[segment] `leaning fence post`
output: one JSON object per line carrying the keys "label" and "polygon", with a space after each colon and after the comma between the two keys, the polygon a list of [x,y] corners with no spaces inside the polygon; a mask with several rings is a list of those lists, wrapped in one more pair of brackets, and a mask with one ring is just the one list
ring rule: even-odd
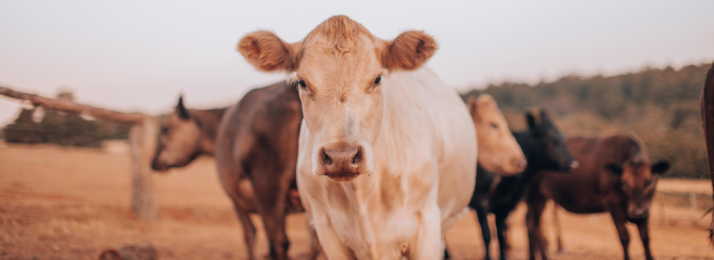
{"label": "leaning fence post", "polygon": [[129,136],[131,152],[132,186],[132,193],[131,204],[132,210],[137,217],[149,220],[156,218],[156,203],[154,193],[154,186],[150,166],[150,160],[156,144],[156,135],[158,131],[158,122],[156,118],[147,116],[139,123],[132,125]]}

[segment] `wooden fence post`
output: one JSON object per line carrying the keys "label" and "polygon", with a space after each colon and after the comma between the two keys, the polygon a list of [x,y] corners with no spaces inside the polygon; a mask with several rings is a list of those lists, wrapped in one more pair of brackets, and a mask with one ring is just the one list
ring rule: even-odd
{"label": "wooden fence post", "polygon": [[696,225],[696,223],[698,219],[697,208],[697,202],[696,195],[694,192],[690,192],[690,203],[692,218],[692,223]]}
{"label": "wooden fence post", "polygon": [[153,178],[150,167],[150,163],[151,157],[156,145],[156,136],[158,132],[158,118],[146,116],[141,123],[134,124],[131,128],[129,137],[131,151],[132,185],[132,193],[131,204],[132,210],[136,216],[142,219],[148,220],[155,219],[157,211],[154,188]]}

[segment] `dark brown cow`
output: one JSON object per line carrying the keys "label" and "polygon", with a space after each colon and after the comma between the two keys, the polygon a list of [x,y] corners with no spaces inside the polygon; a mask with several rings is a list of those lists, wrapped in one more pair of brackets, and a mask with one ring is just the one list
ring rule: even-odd
{"label": "dark brown cow", "polygon": [[187,165],[200,155],[204,154],[213,156],[215,152],[215,142],[218,126],[226,108],[203,110],[186,109],[183,103],[183,99],[181,96],[173,113],[168,116],[162,123],[160,131],[161,131],[156,152],[152,161],[151,168],[157,171],[165,171],[174,167],[182,167]]}
{"label": "dark brown cow", "polygon": [[[302,120],[301,103],[295,86],[285,82],[281,82],[267,87],[255,89],[246,94],[241,101],[226,111],[218,131],[215,156],[220,180],[226,192],[233,202],[239,218],[243,226],[245,240],[249,259],[254,259],[255,229],[249,217],[249,213],[260,213],[270,244],[270,256],[276,260],[286,260],[289,243],[285,230],[286,213],[303,211],[297,195],[295,176],[299,128]],[[316,240],[313,246],[317,247]]]}
{"label": "dark brown cow", "polygon": [[569,175],[551,172],[544,172],[533,179],[529,187],[526,201],[528,206],[526,221],[528,230],[530,259],[535,259],[537,251],[540,251],[541,259],[547,259],[547,246],[540,227],[540,219],[547,200],[552,199],[563,208],[571,212],[581,214],[610,212],[619,235],[624,253],[624,259],[629,259],[628,248],[630,238],[625,226],[628,221],[637,225],[644,247],[646,259],[652,259],[649,244],[648,220],[649,210],[659,176],[665,173],[670,165],[666,160],[652,164],[642,144],[632,136],[618,135],[595,137],[567,137],[566,143],[574,158],[580,162],[580,166]]}
{"label": "dark brown cow", "polygon": [[[701,112],[708,156],[710,176],[712,181],[713,188],[714,190],[714,64],[713,64],[707,75],[707,76],[701,98]],[[710,242],[714,237],[714,219],[713,217],[710,226]]]}
{"label": "dark brown cow", "polygon": [[[304,212],[297,194],[295,179],[295,168],[297,153],[297,139],[302,115],[299,97],[294,86],[282,82],[266,87],[252,90],[238,103],[227,109],[201,110],[189,110],[185,108],[181,98],[175,110],[162,124],[160,142],[151,166],[156,170],[166,170],[173,167],[182,167],[188,164],[200,154],[215,155],[217,163],[220,180],[226,192],[232,200],[243,228],[249,259],[254,259],[255,229],[249,217],[250,213],[259,213],[262,217],[271,247],[271,256],[275,259],[287,259],[288,240],[285,231],[285,217],[288,212]],[[314,240],[311,258],[316,257],[320,249],[318,243]]]}

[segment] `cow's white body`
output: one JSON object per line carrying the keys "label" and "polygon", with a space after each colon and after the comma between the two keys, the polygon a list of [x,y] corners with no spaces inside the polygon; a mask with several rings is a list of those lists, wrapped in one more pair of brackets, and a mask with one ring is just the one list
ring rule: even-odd
{"label": "cow's white body", "polygon": [[394,72],[385,74],[382,80],[383,102],[383,114],[378,135],[373,144],[374,171],[369,175],[361,175],[350,181],[339,182],[312,173],[313,138],[305,122],[301,126],[297,172],[298,187],[302,201],[316,229],[320,243],[329,259],[399,259],[403,256],[413,259],[439,259],[443,253],[442,237],[444,231],[453,225],[466,208],[474,189],[477,152],[474,126],[466,107],[456,92],[444,84],[433,72],[423,68],[412,72]]}

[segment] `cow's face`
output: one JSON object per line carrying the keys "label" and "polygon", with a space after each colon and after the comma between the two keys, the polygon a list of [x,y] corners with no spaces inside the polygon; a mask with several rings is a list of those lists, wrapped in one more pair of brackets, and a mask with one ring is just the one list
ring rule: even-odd
{"label": "cow's face", "polygon": [[478,143],[478,162],[479,166],[488,171],[505,175],[514,175],[520,173],[525,169],[527,162],[525,157],[520,147],[509,128],[507,123],[496,103],[490,95],[482,95],[477,99],[472,97],[468,99],[468,105],[476,131]]}
{"label": "cow's face", "polygon": [[646,219],[649,215],[649,211],[656,187],[659,176],[667,172],[670,166],[669,162],[663,161],[653,164],[646,158],[640,157],[635,157],[620,165],[613,163],[605,165],[606,170],[620,177],[615,189],[620,191],[624,195],[628,219],[635,221]]}
{"label": "cow's face", "polygon": [[311,156],[313,164],[313,173],[317,175],[325,175],[335,181],[348,181],[361,174],[369,174],[373,170],[372,145],[380,130],[383,110],[382,88],[389,87],[388,73],[397,70],[416,70],[431,57],[436,49],[436,43],[431,37],[421,32],[411,31],[403,33],[393,41],[384,41],[373,36],[361,25],[344,16],[335,16],[322,23],[300,42],[289,44],[285,43],[272,33],[261,31],[249,34],[240,40],[238,48],[242,55],[259,70],[294,72],[300,94],[305,122],[314,142]]}
{"label": "cow's face", "polygon": [[200,128],[190,113],[184,106],[180,97],[175,110],[162,124],[157,149],[151,164],[152,169],[159,171],[165,171],[173,167],[183,167],[195,159],[201,152],[200,142],[201,136]]}
{"label": "cow's face", "polygon": [[546,169],[564,172],[570,171],[579,167],[579,163],[572,156],[568,149],[563,136],[544,110],[541,109],[538,121],[533,114],[527,113],[526,117],[529,128],[529,132],[534,140],[532,145],[536,152],[534,153],[536,157],[534,161]]}

